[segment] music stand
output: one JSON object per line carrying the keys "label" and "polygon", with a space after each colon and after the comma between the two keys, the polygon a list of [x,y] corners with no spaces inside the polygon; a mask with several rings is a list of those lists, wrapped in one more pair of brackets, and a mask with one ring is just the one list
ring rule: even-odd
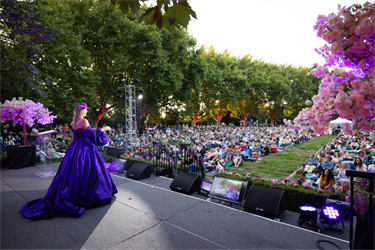
{"label": "music stand", "polygon": [[[53,173],[51,163],[52,165],[52,159],[50,159],[50,165],[49,163],[47,167],[46,161],[47,163],[47,159],[45,159],[44,164],[43,166],[42,164],[38,172],[34,174],[42,178],[50,177],[55,176],[56,172],[54,172]],[[43,146],[44,148],[44,145],[49,143],[51,139],[51,134],[53,134],[57,132],[54,130],[48,130],[50,131],[41,132],[37,134],[37,140],[39,141],[39,145]],[[40,141],[40,136],[42,136],[44,140]],[[45,138],[46,136],[47,138],[47,139]],[[46,142],[48,143],[45,143]]]}

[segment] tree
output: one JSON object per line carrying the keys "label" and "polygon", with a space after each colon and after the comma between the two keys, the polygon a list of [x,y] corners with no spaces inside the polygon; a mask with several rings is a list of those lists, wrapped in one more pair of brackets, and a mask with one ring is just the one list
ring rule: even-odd
{"label": "tree", "polygon": [[0,27],[1,31],[0,38],[0,45],[1,57],[0,62],[1,82],[1,101],[12,98],[16,96],[32,96],[34,100],[39,99],[41,94],[45,94],[41,89],[45,82],[38,69],[35,64],[40,58],[43,52],[38,45],[43,41],[49,41],[53,39],[55,30],[49,26],[42,20],[43,12],[38,6],[37,2],[30,0],[21,1],[13,0],[1,0],[1,4]]}
{"label": "tree", "polygon": [[[173,33],[177,27],[177,29],[187,28],[187,26],[192,17],[197,19],[196,13],[192,9],[186,0],[157,0],[157,4],[146,9],[144,11],[140,18],[143,18],[146,24],[156,25],[161,31],[163,27],[171,33]],[[137,15],[141,14],[140,13],[141,7],[140,1],[144,2],[146,0],[109,0],[114,5],[118,5],[124,15],[130,11]]]}
{"label": "tree", "polygon": [[[145,99],[142,104],[142,114],[147,115],[148,110],[173,106],[175,102],[174,94],[182,88],[183,71],[189,67],[189,56],[195,45],[195,40],[184,31],[176,31],[172,35],[163,29],[160,33],[155,26],[149,26],[135,19],[132,14],[122,15],[120,11],[108,2],[103,3],[89,0],[80,1],[68,0],[66,1],[42,1],[43,7],[47,12],[48,21],[59,27],[59,33],[55,40],[49,43],[43,43],[42,47],[49,51],[37,65],[43,70],[44,77],[50,81],[51,85],[46,88],[48,95],[52,100],[50,104],[59,114],[67,118],[70,114],[75,101],[85,101],[90,108],[88,118],[92,127],[96,127],[98,122],[103,115],[114,108],[124,108],[124,102],[116,97],[117,90],[120,85],[119,80],[125,78],[127,84],[134,84],[145,89]],[[167,99],[171,99],[171,103],[162,103]]]}
{"label": "tree", "polygon": [[[338,7],[338,12],[326,16],[320,15],[314,28],[317,32],[317,35],[329,43],[316,51],[327,60],[323,66],[316,65],[312,72],[318,77],[323,77],[318,94],[312,98],[313,102],[313,107],[302,110],[294,120],[294,124],[309,124],[313,126],[315,132],[320,133],[324,133],[326,124],[329,120],[338,116],[347,119],[353,120],[353,124],[364,130],[374,130],[375,126],[369,123],[375,118],[375,110],[374,106],[375,94],[375,52],[374,48],[375,40],[374,34],[375,30],[375,3],[366,2],[363,6],[358,3],[348,7]],[[346,123],[345,128],[346,133],[351,133],[351,127]]]}

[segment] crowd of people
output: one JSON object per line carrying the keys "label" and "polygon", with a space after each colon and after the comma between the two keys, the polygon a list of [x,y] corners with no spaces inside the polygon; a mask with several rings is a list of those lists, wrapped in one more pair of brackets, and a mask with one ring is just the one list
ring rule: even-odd
{"label": "crowd of people", "polygon": [[[220,171],[229,166],[239,167],[243,162],[248,160],[255,161],[274,153],[281,151],[290,146],[308,141],[318,136],[308,125],[299,131],[293,130],[283,126],[274,127],[260,126],[237,127],[233,126],[200,126],[178,125],[165,127],[160,126],[146,126],[142,134],[138,135],[135,141],[131,141],[121,128],[111,129],[108,133],[109,144],[106,146],[120,147],[134,153],[135,150],[145,148],[142,152],[144,158],[152,159],[152,150],[146,150],[153,147],[153,142],[157,140],[170,147],[178,156],[178,145],[182,142],[186,143],[204,159],[207,171]],[[370,170],[375,171],[374,163],[375,145],[375,132],[371,132],[347,135],[342,132],[335,138],[329,141],[322,149],[317,156],[311,154],[304,164],[304,169],[298,173],[299,178],[294,184],[303,185],[311,185],[315,183],[323,190],[329,188],[340,191],[347,190],[349,180],[345,173],[346,169],[352,169],[364,171]],[[55,130],[54,134],[47,138],[42,145],[37,144],[37,155],[42,163],[47,159],[62,158],[73,139],[73,133],[68,124],[59,124],[53,128],[49,124],[42,128],[37,125],[31,129],[34,134],[42,131]],[[21,140],[18,134],[10,133],[8,124],[1,129],[0,146],[3,151],[7,145],[13,145]]]}
{"label": "crowd of people", "polygon": [[[201,126],[175,125],[177,126],[161,127],[163,126],[146,127],[143,134],[138,137],[135,142],[131,143],[121,129],[111,130],[109,134],[109,146],[124,147],[131,151],[141,148],[151,148],[154,141],[157,140],[168,146],[177,154],[179,145],[182,142],[189,144],[194,151],[198,152],[201,158],[205,159],[205,165],[208,171],[216,169],[220,171],[220,166],[224,167],[229,166],[239,167],[243,162],[248,160],[255,161],[283,150],[287,147],[308,141],[317,136],[309,126],[299,131],[294,130],[281,126],[276,127],[258,126],[237,127],[233,126]],[[151,152],[146,149],[142,153],[144,158],[152,158]]]}
{"label": "crowd of people", "polygon": [[[350,185],[350,180],[346,174],[346,170],[350,169],[360,171],[375,171],[374,159],[375,157],[375,131],[370,132],[356,133],[352,135],[348,135],[342,132],[335,138],[329,141],[320,151],[315,158],[315,154],[312,154],[306,159],[303,170],[299,172],[299,178],[295,182],[296,184],[309,185],[317,185],[319,189],[326,190],[331,190],[339,193],[348,192]],[[354,181],[358,181],[358,178],[354,178]]]}

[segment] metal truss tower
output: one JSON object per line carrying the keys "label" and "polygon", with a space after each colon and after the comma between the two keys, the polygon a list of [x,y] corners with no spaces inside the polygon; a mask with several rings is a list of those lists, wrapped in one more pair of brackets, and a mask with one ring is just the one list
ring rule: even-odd
{"label": "metal truss tower", "polygon": [[124,86],[125,92],[125,102],[126,122],[126,133],[129,137],[130,144],[131,143],[135,143],[137,125],[136,127],[136,86],[134,85],[126,85]]}

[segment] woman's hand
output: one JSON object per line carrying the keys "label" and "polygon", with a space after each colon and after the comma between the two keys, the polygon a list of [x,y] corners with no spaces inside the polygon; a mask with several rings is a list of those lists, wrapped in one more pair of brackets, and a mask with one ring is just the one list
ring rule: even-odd
{"label": "woman's hand", "polygon": [[109,126],[106,126],[102,128],[101,127],[101,131],[105,132],[111,129]]}

